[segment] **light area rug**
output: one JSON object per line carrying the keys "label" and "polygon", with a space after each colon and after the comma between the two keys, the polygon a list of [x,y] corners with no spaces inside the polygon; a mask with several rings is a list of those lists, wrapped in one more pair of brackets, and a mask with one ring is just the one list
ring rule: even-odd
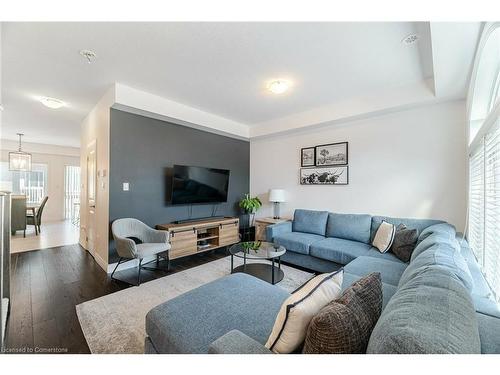
{"label": "light area rug", "polygon": [[[217,279],[230,274],[230,256],[170,275],[133,287],[77,305],[76,310],[79,321],[86,340],[92,353],[144,353],[145,325],[145,316],[154,307],[185,292]],[[294,290],[311,278],[314,275],[282,264],[285,276],[278,286],[290,292]],[[234,267],[242,263],[241,259],[234,257]]]}

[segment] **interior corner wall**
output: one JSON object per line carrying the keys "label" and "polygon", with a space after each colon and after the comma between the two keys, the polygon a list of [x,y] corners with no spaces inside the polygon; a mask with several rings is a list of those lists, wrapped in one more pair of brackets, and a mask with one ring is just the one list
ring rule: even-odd
{"label": "interior corner wall", "polygon": [[[217,205],[216,216],[238,216],[240,212],[237,204],[244,194],[249,192],[249,175],[250,147],[249,142],[140,115],[111,109],[111,121],[109,182],[110,186],[109,200],[109,221],[125,217],[137,218],[152,227],[158,224],[167,223],[177,220],[212,216],[213,204],[178,205],[174,206],[169,203],[168,191],[170,187],[169,173],[174,164],[217,168],[230,170],[228,202]],[[111,263],[118,260],[111,241],[109,259]],[[129,191],[123,191],[123,182],[129,182]]]}
{"label": "interior corner wall", "polygon": [[81,129],[80,159],[81,173],[81,195],[80,218],[80,243],[84,248],[88,250],[87,233],[89,227],[87,193],[87,153],[88,147],[94,140],[96,143],[96,165],[97,173],[96,180],[95,221],[94,225],[95,231],[95,252],[94,257],[97,263],[106,271],[108,270],[109,234],[109,153],[110,131],[110,108],[114,101],[114,92],[111,88],[93,109],[82,122]]}
{"label": "interior corner wall", "polygon": [[[444,219],[457,227],[457,231],[463,231],[466,217],[467,163],[465,101],[455,101],[421,107],[342,124],[326,125],[313,129],[252,140],[250,147],[250,178],[251,194],[260,196],[265,204],[257,216],[270,216],[273,211],[267,195],[269,188],[281,188],[287,191],[287,202],[282,204],[281,215],[291,217],[296,207],[347,213],[365,213],[391,216]],[[349,142],[349,184],[345,186],[299,185],[300,148],[345,141]]]}

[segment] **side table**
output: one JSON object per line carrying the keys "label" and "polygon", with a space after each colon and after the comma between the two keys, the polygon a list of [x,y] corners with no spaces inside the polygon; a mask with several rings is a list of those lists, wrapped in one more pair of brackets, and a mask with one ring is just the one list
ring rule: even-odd
{"label": "side table", "polygon": [[278,219],[270,218],[259,218],[255,219],[255,240],[258,241],[266,241],[267,239],[266,234],[266,230],[267,226],[278,223],[283,222],[290,221],[289,219],[283,218]]}

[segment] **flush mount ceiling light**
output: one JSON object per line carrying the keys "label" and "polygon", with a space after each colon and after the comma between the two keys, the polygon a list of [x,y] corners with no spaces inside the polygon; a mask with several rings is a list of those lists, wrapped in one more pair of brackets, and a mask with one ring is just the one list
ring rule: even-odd
{"label": "flush mount ceiling light", "polygon": [[401,42],[406,45],[410,45],[416,43],[419,39],[419,38],[418,34],[410,34],[406,36]]}
{"label": "flush mount ceiling light", "polygon": [[19,137],[19,146],[17,152],[9,152],[9,171],[31,171],[32,165],[32,154],[22,151],[22,140],[23,133],[16,133]]}
{"label": "flush mount ceiling light", "polygon": [[90,64],[94,61],[96,57],[96,53],[90,50],[87,50],[83,49],[85,50],[80,50],[80,55],[86,59],[89,64]]}
{"label": "flush mount ceiling light", "polygon": [[40,102],[45,106],[52,109],[58,109],[66,105],[65,104],[63,101],[62,101],[58,99],[47,97],[43,97],[39,98]]}
{"label": "flush mount ceiling light", "polygon": [[277,79],[279,80],[274,80],[268,83],[267,88],[270,91],[275,94],[282,94],[288,90],[290,88],[291,84],[289,81],[281,79]]}

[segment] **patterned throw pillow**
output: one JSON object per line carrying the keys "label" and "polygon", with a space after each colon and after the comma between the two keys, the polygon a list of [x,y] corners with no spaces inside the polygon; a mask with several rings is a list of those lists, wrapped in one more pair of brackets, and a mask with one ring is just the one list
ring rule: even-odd
{"label": "patterned throw pillow", "polygon": [[408,229],[404,224],[400,224],[396,229],[394,240],[391,249],[395,256],[404,262],[409,262],[412,254],[415,248],[418,238],[418,229]]}
{"label": "patterned throw pillow", "polygon": [[332,273],[319,275],[311,279],[284,301],[277,316],[270,336],[265,345],[269,349],[276,353],[291,353],[298,349],[303,342],[306,335],[307,328],[312,318],[326,305],[340,296],[343,277],[343,268]]}
{"label": "patterned throw pillow", "polygon": [[373,329],[381,314],[382,308],[382,285],[380,273],[371,273],[354,283],[344,292],[340,298],[328,304],[312,319],[309,325],[302,353],[313,354],[349,354],[366,353],[367,346]]}
{"label": "patterned throw pillow", "polygon": [[385,221],[382,221],[377,231],[373,240],[372,245],[378,249],[382,253],[386,252],[391,248],[396,230],[396,226]]}

